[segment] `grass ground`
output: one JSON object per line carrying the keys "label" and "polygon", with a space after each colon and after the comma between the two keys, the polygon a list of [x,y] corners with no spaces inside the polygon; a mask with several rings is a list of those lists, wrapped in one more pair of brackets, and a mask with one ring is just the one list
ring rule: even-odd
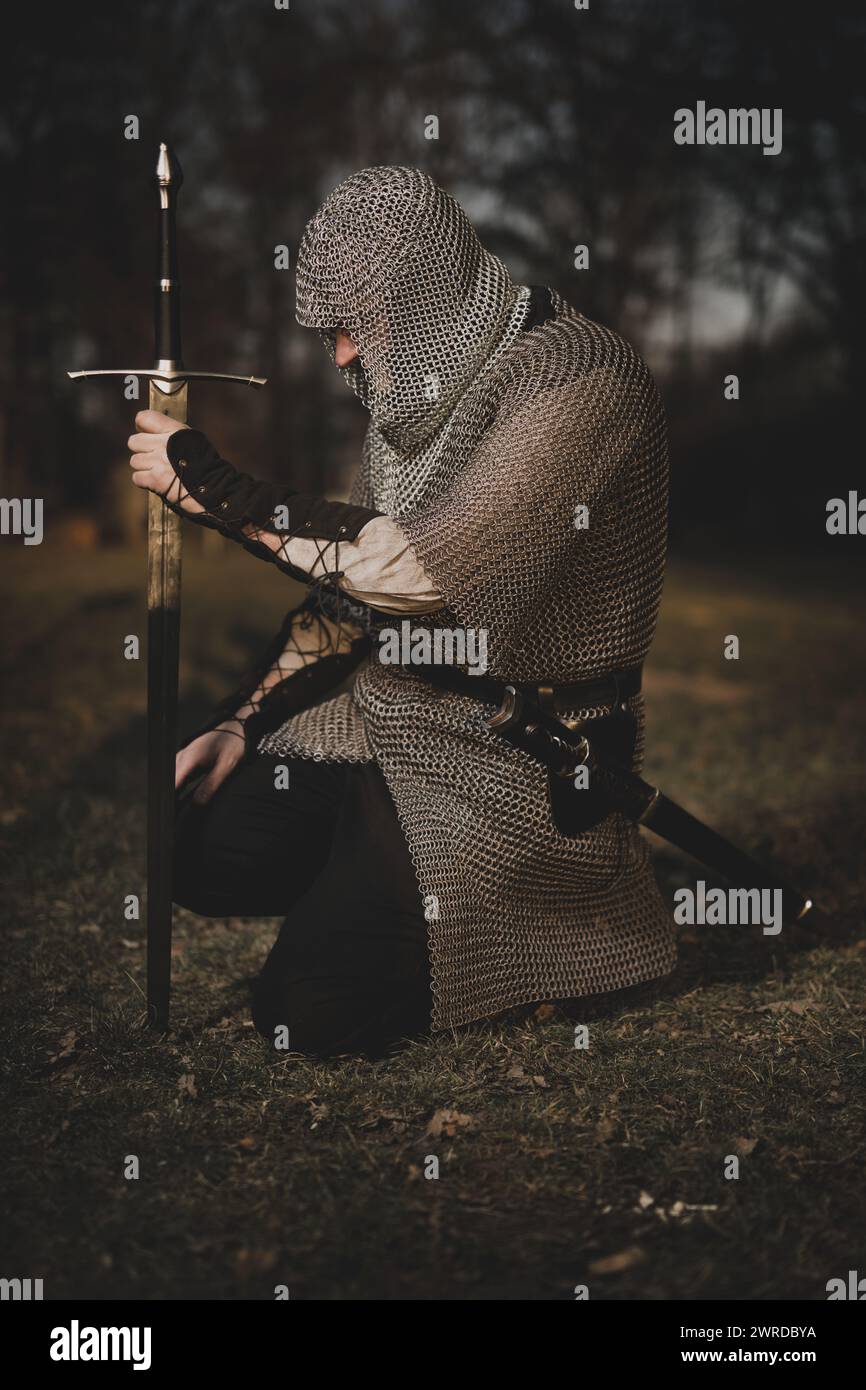
{"label": "grass ground", "polygon": [[[574,1049],[574,1019],[552,1008],[417,1042],[389,1061],[273,1059],[250,1027],[247,992],[278,924],[259,920],[204,921],[176,911],[173,1031],[162,1041],[143,1029],[143,922],[124,920],[124,895],[144,892],[144,663],[122,659],[123,637],[144,632],[142,556],[19,551],[4,563],[14,597],[4,608],[3,859],[4,973],[3,1276],[43,1277],[46,1297],[271,1298],[278,1283],[303,1299],[567,1299],[585,1282],[593,1299],[824,1299],[826,1280],[864,1266],[864,979],[862,808],[864,775],[862,593],[826,584],[824,571],[753,575],[706,567],[672,568],[648,682],[649,776],[754,851],[787,866],[829,913],[831,933],[817,944],[723,928],[683,929],[678,971],[659,988],[589,1003],[575,1014],[592,1025],[589,1051]],[[187,725],[230,686],[246,650],[271,632],[288,603],[282,577],[228,548],[187,557],[183,676]],[[667,893],[701,874],[672,850],[659,849],[657,871]],[[723,637],[740,636],[740,661],[722,660]],[[740,1157],[740,1179],[725,1179],[726,1155]],[[428,1154],[440,1158],[439,1180],[423,1176]],[[139,1180],[123,1177],[128,1155],[139,1157]]]}

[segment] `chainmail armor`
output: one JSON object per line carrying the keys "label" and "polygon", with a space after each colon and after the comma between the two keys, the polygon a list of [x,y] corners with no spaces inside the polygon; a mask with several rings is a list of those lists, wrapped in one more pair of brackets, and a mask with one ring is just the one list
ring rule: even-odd
{"label": "chainmail armor", "polygon": [[[571,683],[641,663],[651,644],[660,597],[666,543],[667,443],[662,406],[646,365],[617,334],[588,320],[554,294],[550,321],[522,332],[529,291],[513,285],[500,262],[484,251],[460,207],[418,170],[365,170],[335,190],[306,231],[298,268],[298,317],[332,344],[338,327],[352,334],[361,360],[344,374],[372,410],[353,500],[399,519],[446,605],[436,614],[412,618],[413,627],[487,629],[489,674],[513,681]],[[262,751],[336,760],[377,760],[385,775],[414,860],[429,927],[435,1027],[461,1024],[521,1003],[609,991],[669,973],[675,961],[672,926],[637,829],[617,813],[575,839],[561,836],[552,822],[544,769],[483,726],[494,709],[378,662],[375,623],[372,656],[350,692],[295,716],[261,743]],[[628,701],[638,719],[637,771],[643,750],[643,698]],[[589,508],[588,528],[575,524],[580,505]]]}

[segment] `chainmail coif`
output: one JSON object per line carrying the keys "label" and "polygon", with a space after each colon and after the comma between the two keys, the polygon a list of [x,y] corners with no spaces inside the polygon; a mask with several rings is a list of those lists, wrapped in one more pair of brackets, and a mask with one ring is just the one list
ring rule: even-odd
{"label": "chainmail coif", "polygon": [[[666,543],[667,447],[663,410],[647,367],[625,341],[552,296],[552,319],[523,332],[530,296],[481,245],[459,205],[419,170],[367,169],[335,189],[306,231],[298,266],[298,317],[332,344],[339,326],[359,347],[360,364],[344,372],[372,413],[353,499],[399,519],[446,605],[413,627],[487,629],[489,674],[518,682],[569,683],[640,664],[651,644],[660,596]],[[521,1003],[608,991],[663,975],[674,966],[673,930],[637,829],[617,813],[576,838],[565,838],[553,825],[543,768],[483,726],[493,708],[377,662],[375,654],[357,677],[353,691],[294,717],[261,744],[263,751],[349,761],[377,760],[388,783],[413,857],[429,924],[435,1027],[464,1023]],[[643,699],[629,701],[639,721],[638,769],[643,745]],[[589,527],[575,524],[580,506],[588,508]]]}

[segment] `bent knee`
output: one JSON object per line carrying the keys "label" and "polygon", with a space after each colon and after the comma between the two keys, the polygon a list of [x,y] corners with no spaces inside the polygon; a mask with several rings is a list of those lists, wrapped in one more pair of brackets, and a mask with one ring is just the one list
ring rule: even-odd
{"label": "bent knee", "polygon": [[176,824],[173,849],[172,894],[173,903],[203,917],[218,917],[234,915],[246,915],[243,904],[237,901],[242,876],[237,872],[231,855],[214,830],[213,819],[203,809],[189,805],[180,815]]}
{"label": "bent knee", "polygon": [[227,913],[222,905],[209,896],[201,883],[180,878],[176,874],[173,885],[172,900],[175,905],[186,909],[199,916],[208,917],[218,917],[231,914]]}

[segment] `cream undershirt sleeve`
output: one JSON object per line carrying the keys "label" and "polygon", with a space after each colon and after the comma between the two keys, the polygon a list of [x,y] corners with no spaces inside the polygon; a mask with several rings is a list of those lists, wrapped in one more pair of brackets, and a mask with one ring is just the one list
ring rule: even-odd
{"label": "cream undershirt sleeve", "polygon": [[[422,566],[413,548],[398,524],[389,517],[380,516],[367,523],[354,541],[340,542],[338,560],[343,576],[338,582],[340,588],[350,597],[388,613],[433,612],[442,606],[443,598]],[[283,542],[282,549],[290,563],[317,578],[335,568],[335,549],[333,545],[301,537],[295,537]]]}

